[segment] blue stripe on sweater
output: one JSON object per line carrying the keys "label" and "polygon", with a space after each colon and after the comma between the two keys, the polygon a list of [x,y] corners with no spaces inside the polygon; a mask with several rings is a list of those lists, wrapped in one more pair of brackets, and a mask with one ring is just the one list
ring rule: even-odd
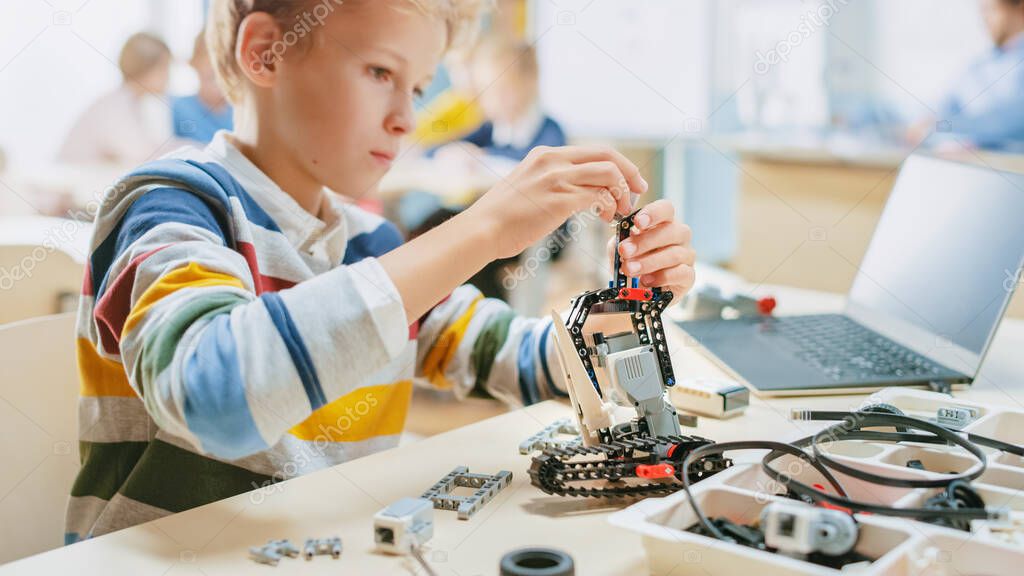
{"label": "blue stripe on sweater", "polygon": [[206,202],[196,195],[185,190],[167,187],[155,189],[141,196],[130,206],[111,232],[91,255],[90,262],[95,295],[97,302],[105,292],[108,284],[114,280],[107,278],[110,267],[117,258],[143,235],[158,225],[170,222],[185,224],[208,230],[225,241],[225,232],[228,228],[227,222]]}
{"label": "blue stripe on sweater", "polygon": [[342,264],[349,265],[360,261],[368,257],[378,257],[400,246],[403,242],[403,238],[397,227],[389,221],[383,221],[377,228],[370,232],[361,233],[349,239],[345,249],[345,253]]}
{"label": "blue stripe on sweater", "polygon": [[524,335],[520,343],[518,358],[518,362],[519,384],[524,405],[528,405],[533,404],[539,401],[539,391],[537,385],[535,363],[536,349],[534,345],[534,335],[532,330],[527,330]]}
{"label": "blue stripe on sweater", "polygon": [[127,175],[123,181],[134,187],[156,184],[168,186],[144,193],[126,210],[125,214],[90,257],[93,285],[99,287],[96,292],[97,301],[106,287],[109,268],[122,252],[143,234],[154,226],[166,222],[179,222],[203,227],[221,236],[227,246],[235,248],[231,198],[237,199],[244,212],[244,220],[274,232],[282,232],[272,218],[225,168],[215,163],[175,159],[165,159],[146,163]]}
{"label": "blue stripe on sweater", "polygon": [[316,410],[327,403],[325,395],[317,374],[310,354],[285,304],[278,293],[266,293],[261,296],[266,308],[280,335],[286,346],[304,388],[312,410]]}
{"label": "blue stripe on sweater", "polygon": [[547,355],[547,343],[553,324],[549,323],[541,334],[538,350],[544,375],[549,389],[554,395],[565,398],[569,397],[568,393],[563,391],[556,386],[551,374],[549,367]]}
{"label": "blue stripe on sweater", "polygon": [[204,451],[221,458],[236,459],[269,448],[258,430],[249,407],[241,374],[234,337],[230,325],[230,314],[223,314],[215,317],[204,330],[197,344],[195,353],[186,362],[184,377],[185,400],[184,413],[186,423],[190,431],[198,438]]}

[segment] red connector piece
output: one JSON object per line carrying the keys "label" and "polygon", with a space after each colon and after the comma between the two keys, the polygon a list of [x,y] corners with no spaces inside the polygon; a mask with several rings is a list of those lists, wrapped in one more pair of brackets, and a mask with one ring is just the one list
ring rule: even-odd
{"label": "red connector piece", "polygon": [[619,298],[625,300],[646,301],[650,301],[653,297],[653,293],[650,289],[638,288],[630,288],[624,287],[619,289]]}
{"label": "red connector piece", "polygon": [[766,316],[771,315],[777,304],[775,298],[770,296],[762,298],[757,301],[757,307],[760,314]]}
{"label": "red connector piece", "polygon": [[675,476],[675,468],[670,464],[658,464],[654,465],[636,465],[636,475],[641,478],[649,479],[670,478]]}

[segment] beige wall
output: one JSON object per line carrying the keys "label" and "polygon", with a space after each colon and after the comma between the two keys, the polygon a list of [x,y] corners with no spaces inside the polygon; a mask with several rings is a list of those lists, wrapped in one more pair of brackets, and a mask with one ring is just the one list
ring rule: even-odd
{"label": "beige wall", "polygon": [[[846,292],[852,283],[895,179],[898,167],[857,166],[831,162],[804,163],[759,159],[750,155],[742,160],[738,222],[739,238],[737,254],[729,268],[754,283],[779,284],[836,292]],[[1019,169],[1024,167],[1023,158],[987,155],[974,160],[1003,169]],[[1024,297],[1018,293],[1011,304],[1010,314],[1017,317],[1024,317]]]}

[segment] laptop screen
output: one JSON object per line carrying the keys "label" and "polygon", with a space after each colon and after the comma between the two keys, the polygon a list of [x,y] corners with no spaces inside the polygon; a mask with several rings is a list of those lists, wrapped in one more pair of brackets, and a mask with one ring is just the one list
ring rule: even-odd
{"label": "laptop screen", "polygon": [[973,375],[1019,278],[1024,254],[1024,175],[1002,172],[993,169],[922,156],[913,156],[904,163],[849,295],[850,308],[869,311],[871,317],[890,319],[930,339],[919,340],[914,348],[935,358],[935,349],[959,350],[957,368]]}

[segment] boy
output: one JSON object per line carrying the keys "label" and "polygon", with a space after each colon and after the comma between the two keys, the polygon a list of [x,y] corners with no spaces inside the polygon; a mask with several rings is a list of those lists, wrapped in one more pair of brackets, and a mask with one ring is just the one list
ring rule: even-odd
{"label": "boy", "polygon": [[[99,210],[80,313],[78,348],[82,384],[80,418],[83,465],[72,492],[67,519],[68,542],[147,521],[395,445],[404,422],[414,376],[462,396],[477,388],[517,406],[561,393],[549,373],[553,356],[550,321],[515,317],[501,301],[481,299],[473,287],[459,285],[490,260],[518,253],[574,213],[596,203],[604,219],[629,211],[629,191],[646,189],[635,167],[614,151],[582,148],[537,149],[506,179],[465,212],[405,245],[393,226],[348,202],[373,190],[393,159],[402,136],[413,130],[413,97],[426,85],[449,42],[475,14],[467,0],[343,0],[308,2],[213,0],[210,8],[208,45],[222,85],[235,108],[235,132],[219,132],[205,151],[187,150],[128,175]],[[669,286],[679,295],[693,282],[688,232],[665,203],[649,205],[637,220],[642,232],[630,244],[625,265],[647,285]]]}

